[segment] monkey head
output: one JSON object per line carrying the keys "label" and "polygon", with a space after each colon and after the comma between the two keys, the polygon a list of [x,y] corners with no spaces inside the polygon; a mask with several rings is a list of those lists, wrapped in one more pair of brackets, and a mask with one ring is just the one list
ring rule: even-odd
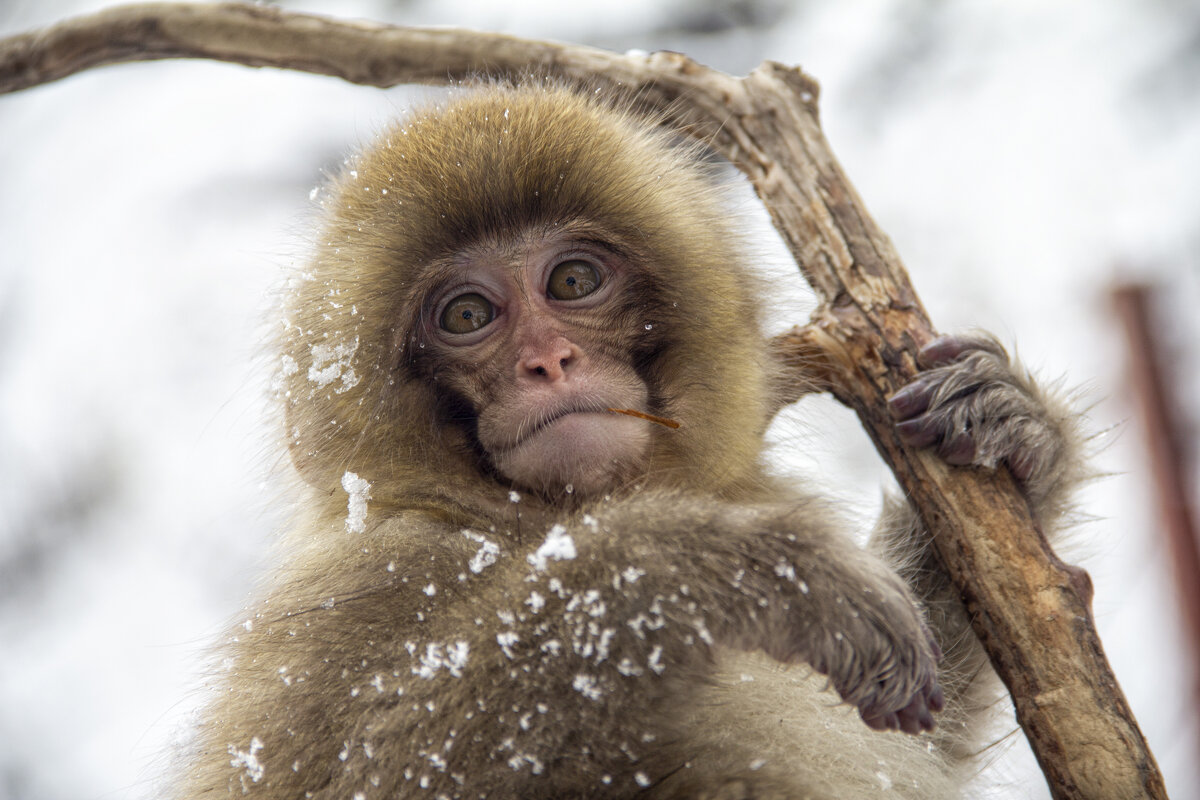
{"label": "monkey head", "polygon": [[[405,502],[525,489],[542,498],[600,495],[636,482],[718,490],[753,475],[768,414],[766,362],[758,321],[759,301],[726,198],[693,149],[636,114],[551,84],[458,92],[442,105],[417,111],[348,163],[324,198],[325,222],[314,259],[293,286],[286,307],[282,368],[291,454],[301,474],[316,487],[334,489],[346,470],[368,479],[374,501]],[[629,409],[678,421],[676,430],[607,409]]]}

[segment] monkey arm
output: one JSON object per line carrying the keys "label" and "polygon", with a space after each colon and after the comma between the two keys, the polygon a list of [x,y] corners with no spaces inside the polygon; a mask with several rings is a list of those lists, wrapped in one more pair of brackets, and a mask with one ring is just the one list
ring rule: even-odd
{"label": "monkey arm", "polygon": [[[1042,530],[1052,539],[1069,515],[1072,493],[1088,476],[1079,418],[1065,393],[1040,386],[1020,364],[1012,362],[1003,347],[989,334],[938,337],[920,351],[918,364],[925,370],[888,400],[901,437],[912,446],[933,448],[948,463],[989,468],[1006,465],[1018,481]],[[920,597],[945,658],[939,678],[953,705],[962,706],[961,700],[981,679],[991,682],[986,655],[974,634],[957,588],[951,584],[915,510],[901,498],[888,497],[868,548],[889,560]],[[990,692],[978,702],[993,702]]]}
{"label": "monkey arm", "polygon": [[[644,765],[649,779],[673,769],[671,717],[711,674],[714,644],[761,650],[784,662],[806,661],[830,675],[832,685],[875,726],[919,729],[939,703],[933,646],[908,591],[888,569],[823,525],[829,514],[809,500],[746,506],[660,493],[601,505],[520,548],[498,534],[465,531],[414,513],[393,519],[296,563],[291,583],[279,588],[242,639],[247,653],[236,665],[241,695],[226,702],[258,709],[233,726],[210,732],[210,765],[217,785],[259,787],[226,751],[229,744],[264,767],[262,780],[279,790],[342,797],[362,775],[376,774],[394,792],[414,791],[422,780],[432,789],[458,790],[465,775],[497,796],[520,792],[534,774],[550,794],[629,772],[630,758]],[[358,591],[333,595],[322,576],[332,563],[355,574]],[[330,685],[343,686],[342,700],[331,706],[321,691]],[[597,726],[628,733],[623,737],[588,737]]]}
{"label": "monkey arm", "polygon": [[[1003,347],[989,334],[946,336],[933,340],[919,353],[919,364],[925,371],[889,399],[889,410],[897,421],[897,431],[907,445],[933,448],[947,463],[991,469],[1005,465],[1015,477],[1043,531],[1051,538],[1069,516],[1072,492],[1091,475],[1085,460],[1079,416],[1063,392],[1042,388],[1020,364],[1012,362]],[[899,505],[886,511],[876,534],[891,548],[908,549],[919,542],[923,552],[915,559],[908,553],[901,561],[922,564],[939,573],[928,537],[908,533],[920,525],[913,510],[903,506],[909,518],[902,519]]]}
{"label": "monkey arm", "polygon": [[827,511],[808,498],[763,505],[734,505],[705,499],[664,495],[601,506],[590,523],[586,516],[571,533],[580,543],[583,564],[563,563],[557,576],[548,564],[546,580],[590,592],[598,566],[613,591],[605,593],[613,614],[636,634],[629,644],[636,646],[643,620],[652,615],[656,630],[669,627],[672,640],[656,642],[666,648],[677,640],[685,646],[723,644],[764,651],[782,662],[806,661],[830,676],[841,695],[869,716],[871,712],[900,710],[932,676],[924,628],[905,587],[887,568],[826,526]]}
{"label": "monkey arm", "polygon": [[715,642],[764,652],[783,662],[805,661],[830,677],[835,689],[875,727],[903,727],[911,732],[933,726],[924,701],[939,705],[928,635],[907,589],[888,568],[857,548],[829,525],[828,511],[809,497],[762,505],[734,505],[705,499],[652,496],[598,511],[598,558],[617,565],[623,558],[656,565],[656,569],[626,591],[624,601],[635,618],[647,607],[669,606],[666,618],[682,632],[685,644],[690,644],[692,630],[707,645]]}
{"label": "monkey arm", "polygon": [[784,662],[806,661],[829,675],[835,688],[876,727],[930,727],[929,707],[940,706],[929,637],[907,589],[884,565],[816,522],[828,515],[806,499],[768,505],[738,506],[702,498],[656,494],[604,504],[546,532],[544,540],[499,556],[474,574],[469,561],[487,561],[489,537],[468,533],[452,533],[480,549],[448,572],[462,576],[429,596],[421,576],[401,590],[419,598],[423,617],[414,634],[416,648],[401,659],[418,678],[405,689],[418,726],[439,725],[424,707],[452,695],[453,673],[435,666],[452,652],[463,653],[462,686],[471,687],[474,719],[459,723],[454,748],[491,749],[471,755],[470,761],[515,759],[526,768],[554,763],[557,774],[573,765],[588,769],[641,753],[637,741],[612,744],[612,753],[573,753],[554,733],[613,724],[615,714],[642,736],[663,737],[664,700],[679,704],[709,672],[714,643],[761,650]]}

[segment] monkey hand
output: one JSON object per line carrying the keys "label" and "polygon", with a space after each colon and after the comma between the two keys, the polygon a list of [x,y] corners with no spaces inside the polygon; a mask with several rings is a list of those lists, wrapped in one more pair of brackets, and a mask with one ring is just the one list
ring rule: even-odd
{"label": "monkey hand", "polygon": [[[933,713],[943,710],[945,703],[944,693],[936,679],[936,663],[941,657],[941,653],[929,631],[924,629],[926,648],[911,642],[908,647],[896,646],[892,653],[895,659],[896,672],[876,680],[873,684],[858,687],[856,704],[863,721],[874,730],[899,730],[913,735],[934,729]],[[842,692],[839,682],[834,680],[835,688]]]}
{"label": "monkey hand", "polygon": [[[784,613],[775,620],[786,627],[787,633],[767,631],[765,652],[783,662],[804,661],[829,678],[830,683],[846,703],[854,705],[867,725],[877,730],[900,730],[913,735],[934,728],[933,714],[944,707],[944,696],[937,680],[937,665],[942,655],[917,601],[903,581],[884,564],[849,544],[828,540],[810,547],[804,558],[794,558],[795,574],[784,560],[772,570],[781,580],[774,588],[771,607]],[[799,594],[792,594],[788,585],[793,583]]]}
{"label": "monkey hand", "polygon": [[1074,460],[1067,457],[1075,415],[1064,405],[1048,398],[1024,371],[1012,365],[1004,349],[989,335],[973,336],[942,336],[925,345],[918,354],[918,363],[925,371],[889,399],[888,404],[902,441],[913,447],[931,447],[950,464],[995,467],[1003,463],[1037,504],[1059,485]]}
{"label": "monkey hand", "polygon": [[868,592],[859,598],[845,597],[849,618],[842,621],[837,632],[818,649],[811,663],[818,671],[828,675],[834,688],[844,700],[856,706],[864,722],[874,730],[900,730],[911,735],[934,729],[933,713],[943,710],[945,699],[937,680],[937,666],[942,654],[919,611],[899,585],[895,591]]}

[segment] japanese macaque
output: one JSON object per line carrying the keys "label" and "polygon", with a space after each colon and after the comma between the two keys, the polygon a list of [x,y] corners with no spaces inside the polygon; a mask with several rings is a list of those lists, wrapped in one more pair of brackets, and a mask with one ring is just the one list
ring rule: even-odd
{"label": "japanese macaque", "polygon": [[[951,797],[957,791],[972,684],[986,670],[954,594],[929,571],[914,516],[901,501],[889,504],[869,552],[855,545],[827,501],[767,472],[762,454],[779,378],[760,327],[761,295],[725,197],[700,152],[622,105],[545,83],[479,87],[412,114],[351,161],[329,190],[317,252],[287,296],[281,378],[290,453],[312,496],[287,540],[285,560],[231,640],[174,794],[185,798],[246,794],[266,798],[764,798]],[[921,354],[928,369],[891,401],[902,435],[915,445],[936,447],[951,463],[1011,468],[1050,528],[1076,471],[1072,413],[1048,400],[991,340],[949,337],[935,341]]]}

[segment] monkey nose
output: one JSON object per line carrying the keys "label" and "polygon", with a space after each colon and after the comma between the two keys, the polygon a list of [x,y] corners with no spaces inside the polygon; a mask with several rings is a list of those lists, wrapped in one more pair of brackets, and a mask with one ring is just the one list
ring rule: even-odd
{"label": "monkey nose", "polygon": [[553,382],[564,380],[580,357],[580,351],[572,344],[563,339],[546,347],[534,349],[523,354],[518,363],[518,371],[521,376]]}

